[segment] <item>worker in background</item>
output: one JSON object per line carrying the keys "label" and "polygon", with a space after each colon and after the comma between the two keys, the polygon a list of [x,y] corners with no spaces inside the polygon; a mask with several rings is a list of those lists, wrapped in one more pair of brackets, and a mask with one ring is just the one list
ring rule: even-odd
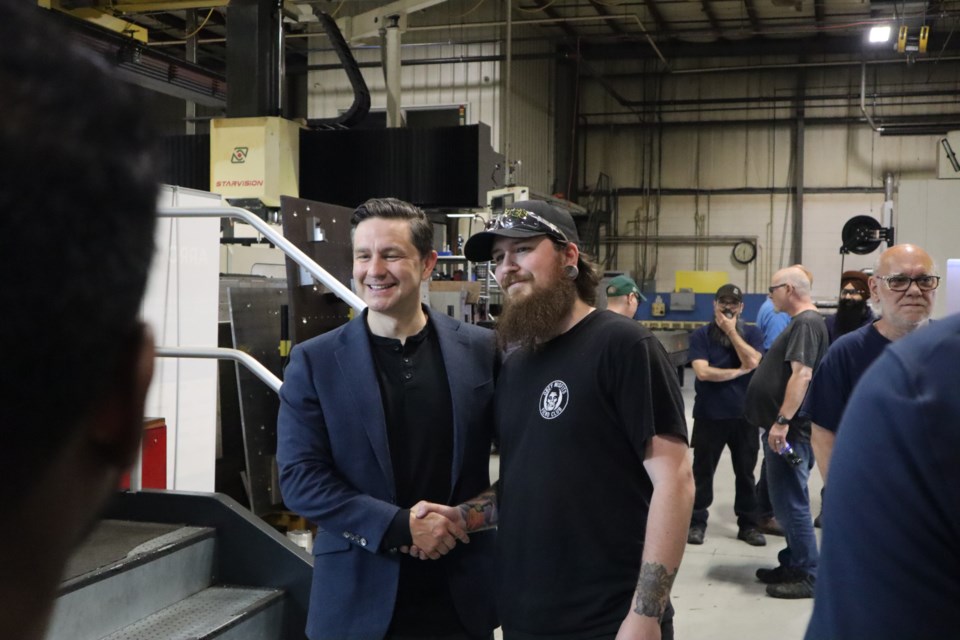
{"label": "worker in background", "polygon": [[784,530],[787,546],[779,555],[779,566],[774,569],[758,568],[757,577],[767,585],[767,595],[778,598],[810,598],[813,594],[818,562],[817,544],[812,521],[808,491],[808,477],[813,465],[813,454],[810,442],[810,422],[798,413],[810,380],[829,343],[824,321],[811,300],[810,281],[803,267],[793,266],[774,273],[769,291],[776,311],[785,311],[791,315],[791,322],[765,354],[748,387],[745,406],[747,420],[764,430],[763,444],[769,493],[777,519]]}
{"label": "worker in background", "polygon": [[[865,638],[884,640],[911,638],[954,638],[960,625],[960,559],[956,545],[960,535],[960,510],[957,499],[960,482],[960,370],[960,316],[954,315],[899,340],[885,349],[857,383],[839,425],[826,494],[821,564],[812,617],[805,638],[809,640],[828,638]],[[890,274],[870,287],[886,287],[906,298],[919,299],[918,286],[933,284],[917,271],[908,282],[900,279],[904,274]]]}
{"label": "worker in background", "polygon": [[[353,274],[356,291],[369,306],[350,323],[294,347],[280,393],[277,460],[285,505],[320,526],[314,544],[314,576],[306,634],[313,640],[360,640],[432,637],[453,640],[489,638],[497,625],[492,592],[493,531],[467,537],[461,525],[437,513],[418,520],[410,511],[421,499],[446,504],[460,503],[488,487],[494,375],[498,360],[493,331],[460,322],[421,305],[420,284],[429,279],[437,260],[431,224],[420,208],[388,197],[365,202],[352,214]],[[413,544],[432,561],[422,562],[400,551]]]}
{"label": "worker in background", "polygon": [[933,259],[920,247],[908,243],[887,248],[878,258],[874,273],[868,280],[873,301],[879,306],[881,318],[843,336],[832,344],[815,374],[802,410],[812,420],[812,443],[818,466],[826,486],[835,439],[841,420],[857,382],[866,370],[887,346],[926,325],[932,312],[940,278],[936,274]]}
{"label": "worker in background", "polygon": [[[783,536],[785,532],[775,517],[767,485],[766,464],[765,457],[761,462],[761,467],[756,488],[756,492],[758,503],[758,530],[765,534]],[[790,315],[783,311],[775,311],[772,298],[768,296],[759,309],[756,319],[756,323],[763,335],[763,352],[768,351],[776,339],[790,322]],[[801,264],[791,265],[800,269],[807,277],[812,288],[813,280],[813,274]]]}
{"label": "worker in background", "polygon": [[647,300],[640,291],[635,281],[627,275],[619,275],[609,281],[605,289],[608,310],[623,316],[634,319],[641,302]]}
{"label": "worker in background", "polygon": [[831,344],[841,336],[873,322],[875,317],[868,303],[870,296],[870,288],[868,282],[868,275],[862,271],[853,270],[843,272],[841,279],[841,289],[836,313],[825,318]]}
{"label": "worker in background", "polygon": [[503,212],[485,231],[469,238],[464,253],[470,261],[494,261],[496,278],[507,299],[497,325],[498,343],[511,349],[498,380],[494,410],[501,443],[501,474],[497,493],[489,492],[455,509],[434,506],[472,530],[498,523],[498,604],[505,640],[560,638],[673,638],[673,625],[669,594],[683,555],[695,488],[687,452],[685,417],[678,380],[662,346],[647,329],[619,315],[594,309],[598,277],[595,266],[580,253],[578,236],[571,215],[546,203],[526,200]]}
{"label": "worker in background", "polygon": [[139,449],[147,390],[152,376],[154,353],[151,334],[138,318],[153,252],[158,187],[152,140],[144,103],[136,89],[115,77],[101,56],[78,45],[35,3],[0,0],[0,150],[0,272],[4,277],[0,335],[0,466],[3,476],[0,493],[4,517],[0,540],[0,639],[37,640],[43,638],[67,560],[90,529]]}
{"label": "worker in background", "polygon": [[696,380],[696,397],[693,410],[694,424],[692,443],[694,451],[693,472],[696,485],[696,494],[688,538],[688,544],[703,544],[708,518],[708,510],[713,500],[713,481],[717,465],[725,447],[729,447],[735,476],[736,495],[734,505],[738,526],[737,538],[753,546],[764,546],[767,540],[757,529],[757,504],[754,473],[759,451],[758,429],[743,418],[745,394],[753,372],[761,361],[762,336],[758,327],[742,323],[743,297],[741,289],[734,284],[725,284],[717,290],[713,304],[714,320],[690,334],[689,353]]}

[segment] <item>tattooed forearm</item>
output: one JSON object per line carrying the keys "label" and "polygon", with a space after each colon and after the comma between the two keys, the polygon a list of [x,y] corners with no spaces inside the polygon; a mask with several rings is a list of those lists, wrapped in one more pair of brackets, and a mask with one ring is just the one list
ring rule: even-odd
{"label": "tattooed forearm", "polygon": [[467,532],[477,531],[494,527],[498,522],[497,499],[495,490],[492,488],[459,506],[464,520]]}
{"label": "tattooed forearm", "polygon": [[670,591],[678,570],[670,573],[664,565],[656,563],[642,562],[637,587],[636,603],[635,612],[641,615],[660,619],[664,612]]}

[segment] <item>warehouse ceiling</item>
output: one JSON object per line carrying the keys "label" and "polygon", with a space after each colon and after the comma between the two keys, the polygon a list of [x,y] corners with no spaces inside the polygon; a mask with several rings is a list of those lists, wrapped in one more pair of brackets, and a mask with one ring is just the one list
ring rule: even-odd
{"label": "warehouse ceiling", "polygon": [[[511,40],[522,44],[547,44],[568,56],[574,52],[585,60],[656,60],[668,71],[675,60],[685,58],[713,60],[728,56],[783,55],[797,60],[825,54],[840,53],[866,58],[937,58],[960,48],[960,34],[955,33],[960,17],[960,0],[933,2],[909,2],[829,0],[273,0],[282,3],[285,59],[288,75],[306,72],[308,51],[330,49],[316,16],[323,11],[335,17],[352,45],[361,41],[351,38],[351,24],[392,13],[403,14],[403,42],[464,43],[506,39],[509,5]],[[227,32],[231,8],[228,0],[40,0],[40,5],[61,9],[89,21],[91,13],[114,21],[112,28],[127,37],[138,36],[141,50],[186,61],[216,77],[225,78]],[[891,41],[881,45],[868,45],[867,34],[871,26],[892,25]],[[900,28],[905,28],[907,52],[895,52]],[[921,26],[929,27],[926,52],[910,52],[922,46]],[[376,45],[376,38],[363,41]]]}

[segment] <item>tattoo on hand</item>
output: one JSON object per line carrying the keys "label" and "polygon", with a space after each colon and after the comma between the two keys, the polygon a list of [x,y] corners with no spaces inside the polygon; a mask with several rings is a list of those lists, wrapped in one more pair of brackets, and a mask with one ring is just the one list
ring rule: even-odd
{"label": "tattoo on hand", "polygon": [[635,613],[645,616],[654,617],[660,620],[665,610],[668,597],[677,573],[678,569],[670,573],[664,565],[656,563],[642,562],[637,588]]}
{"label": "tattoo on hand", "polygon": [[497,519],[497,512],[496,493],[493,489],[483,493],[471,500],[458,506],[465,522],[466,532],[472,532],[491,528],[496,525]]}

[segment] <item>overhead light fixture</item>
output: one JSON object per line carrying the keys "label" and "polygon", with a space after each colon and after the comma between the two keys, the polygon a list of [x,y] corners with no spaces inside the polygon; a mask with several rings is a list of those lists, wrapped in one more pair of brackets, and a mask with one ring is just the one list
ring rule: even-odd
{"label": "overhead light fixture", "polygon": [[471,218],[480,217],[475,213],[447,213],[445,217],[452,218]]}
{"label": "overhead light fixture", "polygon": [[871,28],[869,32],[869,42],[874,43],[878,43],[889,42],[892,30],[890,25],[879,25]]}

